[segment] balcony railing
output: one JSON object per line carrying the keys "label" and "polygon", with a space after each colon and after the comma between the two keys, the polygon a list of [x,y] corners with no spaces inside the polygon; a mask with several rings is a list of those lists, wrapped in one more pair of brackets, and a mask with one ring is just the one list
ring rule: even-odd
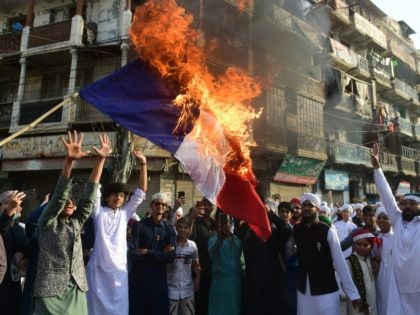
{"label": "balcony railing", "polygon": [[383,85],[391,87],[391,78],[392,76],[390,66],[382,66],[381,64],[377,64],[373,66],[373,74],[377,81]]}
{"label": "balcony railing", "polygon": [[411,120],[405,119],[400,117],[399,119],[398,117],[399,130],[401,134],[411,137],[413,136],[413,132],[412,125],[410,121]]}
{"label": "balcony railing", "polygon": [[402,156],[406,158],[415,160],[420,161],[420,151],[418,150],[403,146],[402,147]]}
{"label": "balcony railing", "polygon": [[76,108],[75,119],[73,123],[85,123],[94,122],[92,123],[99,122],[111,122],[112,120],[107,116],[85,101],[80,98],[77,98],[76,103]]}
{"label": "balcony railing", "polygon": [[325,90],[324,83],[322,82],[307,76],[299,75],[298,76],[297,80],[298,78],[297,84],[296,91],[311,97],[316,97],[317,99],[324,100],[325,98]]}
{"label": "balcony railing", "polygon": [[414,125],[414,130],[415,136],[417,140],[420,140],[420,124],[418,123]]}
{"label": "balcony railing", "polygon": [[397,163],[396,156],[392,154],[384,152],[381,152],[380,157],[380,161],[382,165],[382,169],[385,171],[394,172],[398,172],[398,167]]}
{"label": "balcony railing", "polygon": [[325,138],[322,138],[307,134],[299,133],[297,135],[297,154],[303,156],[319,159],[327,159],[327,144]]}
{"label": "balcony railing", "polygon": [[398,167],[400,171],[401,172],[407,175],[417,176],[416,175],[416,165],[415,160],[403,157],[399,157],[399,160]]}
{"label": "balcony railing", "polygon": [[8,33],[0,35],[0,54],[10,53],[14,52],[18,52],[20,49],[21,37],[21,33]]}
{"label": "balcony railing", "polygon": [[372,23],[356,12],[352,15],[352,20],[356,29],[358,32],[367,36],[374,42],[378,45],[384,49],[387,49],[387,42],[386,35],[378,28]]}
{"label": "balcony railing", "polygon": [[330,154],[332,158],[336,163],[340,163],[358,165],[371,166],[371,156],[369,148],[359,145],[351,143],[336,142],[332,142],[330,145]]}
{"label": "balcony railing", "polygon": [[394,78],[394,85],[395,89],[400,91],[404,93],[409,100],[413,99],[415,103],[418,103],[418,95],[416,89],[412,87],[406,83],[396,78]]}
{"label": "balcony railing", "polygon": [[70,40],[71,25],[72,21],[70,20],[66,20],[58,23],[43,25],[44,26],[35,27],[30,30],[29,42],[28,47],[31,48],[63,42]]}

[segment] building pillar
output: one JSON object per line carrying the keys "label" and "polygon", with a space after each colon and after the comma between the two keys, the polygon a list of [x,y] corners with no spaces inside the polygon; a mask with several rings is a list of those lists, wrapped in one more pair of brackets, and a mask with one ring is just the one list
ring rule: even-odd
{"label": "building pillar", "polygon": [[27,0],[27,14],[25,26],[31,27],[33,26],[34,16],[34,8],[35,0]]}
{"label": "building pillar", "polygon": [[19,84],[17,93],[17,97],[13,104],[11,117],[10,132],[14,132],[17,128],[19,125],[19,121],[21,109],[21,102],[23,101],[24,95],[25,86],[26,78],[27,60],[25,57],[21,57],[23,58],[20,58],[21,69],[20,73]]}
{"label": "building pillar", "polygon": [[124,42],[120,45],[121,51],[121,67],[125,66],[127,64],[128,60],[128,52],[130,47],[129,46],[126,42]]}

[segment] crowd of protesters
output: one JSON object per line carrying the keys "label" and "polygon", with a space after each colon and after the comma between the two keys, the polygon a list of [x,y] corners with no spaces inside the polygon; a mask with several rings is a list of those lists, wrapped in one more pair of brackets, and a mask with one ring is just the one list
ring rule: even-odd
{"label": "crowd of protesters", "polygon": [[420,315],[420,277],[415,268],[420,258],[420,196],[410,193],[397,201],[393,195],[379,164],[379,151],[376,144],[371,152],[375,181],[382,201],[373,205],[365,203],[334,205],[331,194],[326,202],[313,193],[306,193],[289,201],[266,199],[265,204],[272,234],[266,241],[259,239],[248,224],[229,217],[204,197],[184,215],[185,196],[181,193],[172,208],[165,193],[156,193],[151,198],[149,215],[140,219],[135,211],[147,196],[147,160],[141,151],[132,151],[140,167],[138,186],[131,195],[126,184],[114,183],[101,188],[99,183],[105,162],[112,150],[108,135],[99,135],[100,148],[93,147],[97,157],[82,197],[77,201],[71,194],[73,164],[88,154],[82,150],[83,135],[69,132],[63,143],[67,155],[54,191],[22,224],[19,219],[25,194],[19,191],[6,191],[0,195],[0,314],[50,314],[99,315],[107,314],[184,315],[196,314],[223,315],[316,314],[347,315]]}

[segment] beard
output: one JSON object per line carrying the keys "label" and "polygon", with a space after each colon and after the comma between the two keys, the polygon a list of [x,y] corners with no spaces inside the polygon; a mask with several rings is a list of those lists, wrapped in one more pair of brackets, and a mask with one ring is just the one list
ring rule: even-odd
{"label": "beard", "polygon": [[413,211],[409,210],[406,210],[402,211],[402,219],[409,222],[415,217],[415,213]]}
{"label": "beard", "polygon": [[314,214],[306,215],[301,217],[301,221],[306,224],[309,225],[313,223],[316,219],[317,218],[317,214],[315,212]]}

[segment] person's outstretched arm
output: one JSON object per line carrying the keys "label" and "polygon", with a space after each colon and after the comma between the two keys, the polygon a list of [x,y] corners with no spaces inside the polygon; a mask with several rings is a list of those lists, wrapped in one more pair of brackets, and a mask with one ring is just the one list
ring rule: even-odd
{"label": "person's outstretched arm", "polygon": [[86,221],[93,209],[96,195],[99,189],[99,184],[100,180],[103,170],[106,159],[112,151],[111,144],[110,140],[107,134],[102,134],[104,135],[99,135],[100,144],[100,148],[94,147],[93,148],[97,155],[96,162],[92,170],[87,184],[83,195],[79,202],[77,209],[75,213],[75,218],[82,224]]}
{"label": "person's outstretched arm", "polygon": [[389,218],[392,224],[395,225],[397,213],[401,213],[401,211],[398,207],[397,203],[390,187],[384,175],[380,165],[379,156],[379,147],[377,143],[375,143],[371,151],[371,159],[372,165],[374,169],[374,181],[380,195],[380,199],[383,204],[385,208]]}
{"label": "person's outstretched arm", "polygon": [[70,179],[73,166],[75,160],[78,160],[86,156],[88,152],[82,151],[83,133],[79,138],[75,130],[72,134],[69,130],[67,140],[62,137],[62,141],[66,151],[66,158],[60,177],[58,181],[53,195],[50,201],[41,215],[38,221],[39,228],[42,229],[47,226],[48,226],[57,219],[64,207],[68,198],[72,180]]}

